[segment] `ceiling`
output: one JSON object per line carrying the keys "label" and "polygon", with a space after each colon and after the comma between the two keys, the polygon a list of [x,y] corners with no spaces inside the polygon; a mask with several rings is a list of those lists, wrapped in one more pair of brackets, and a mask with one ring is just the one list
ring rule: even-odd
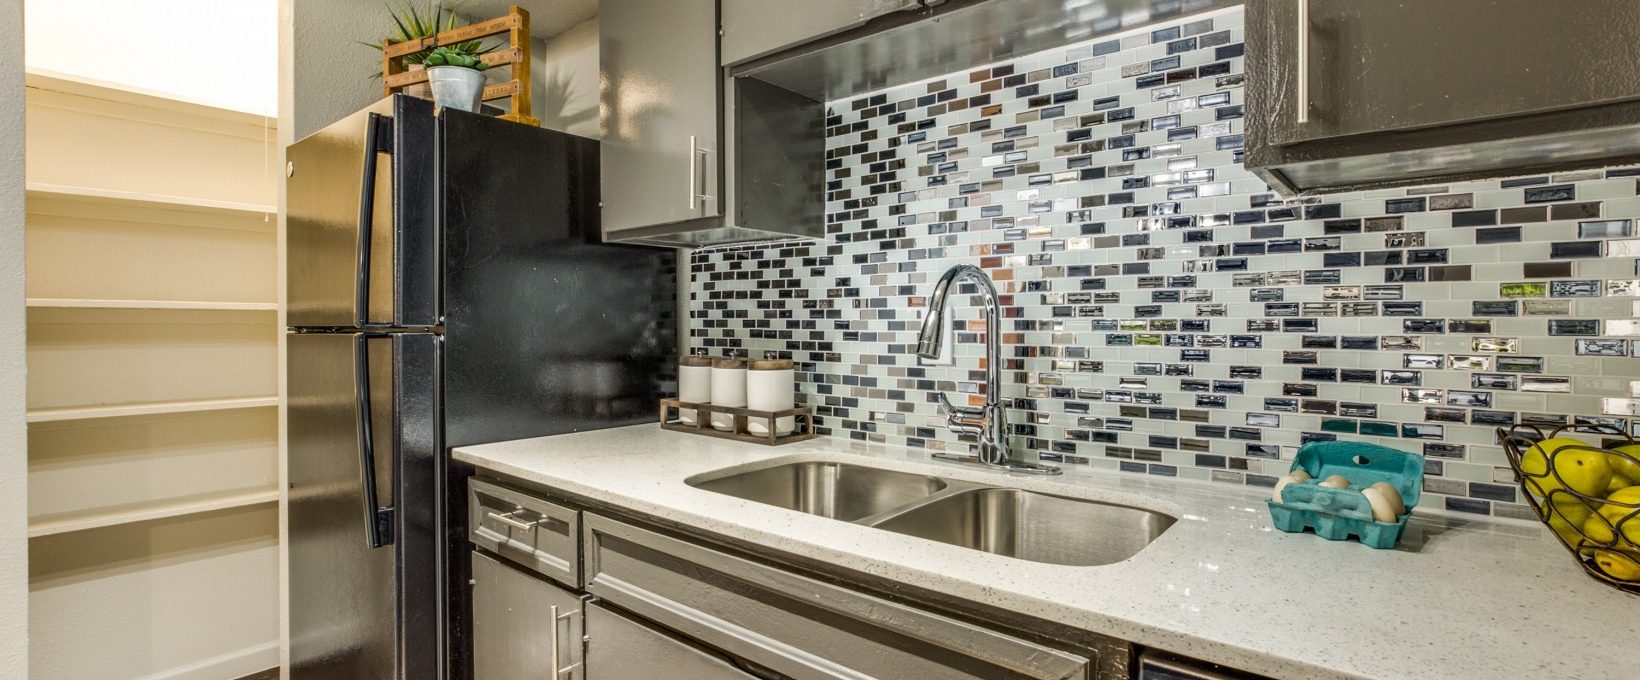
{"label": "ceiling", "polygon": [[539,38],[549,38],[598,15],[598,0],[445,0],[444,5],[455,10],[468,20],[480,20],[504,15],[510,6],[515,4],[530,13],[532,35]]}

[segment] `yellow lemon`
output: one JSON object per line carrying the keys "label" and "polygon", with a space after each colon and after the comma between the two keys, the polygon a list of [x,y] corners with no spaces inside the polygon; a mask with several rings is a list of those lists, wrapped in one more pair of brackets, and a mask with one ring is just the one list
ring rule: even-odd
{"label": "yellow lemon", "polygon": [[1598,549],[1592,551],[1593,558],[1596,566],[1600,571],[1617,580],[1640,582],[1640,561],[1632,555],[1612,550]]}
{"label": "yellow lemon", "polygon": [[1616,447],[1611,450],[1624,455],[1608,454],[1608,463],[1613,470],[1615,476],[1621,476],[1631,481],[1631,484],[1640,483],[1640,444],[1631,444]]}
{"label": "yellow lemon", "polygon": [[1593,511],[1580,501],[1572,500],[1545,505],[1546,523],[1555,533],[1563,538],[1571,546],[1576,547],[1583,536],[1579,534],[1578,527],[1585,527],[1594,515]]}
{"label": "yellow lemon", "polygon": [[1521,467],[1529,488],[1539,495],[1554,500],[1572,497],[1568,493],[1553,493],[1561,489],[1567,489],[1596,499],[1605,495],[1613,474],[1607,453],[1588,448],[1586,443],[1571,438],[1551,438],[1536,444],[1523,455]]}
{"label": "yellow lemon", "polygon": [[1611,493],[1606,499],[1607,503],[1600,505],[1598,515],[1590,515],[1582,525],[1584,533],[1590,540],[1603,544],[1611,544],[1615,539],[1613,527],[1620,527],[1621,534],[1631,546],[1619,546],[1620,548],[1633,547],[1640,550],[1640,507],[1625,507],[1615,504],[1620,503],[1636,506],[1640,506],[1640,486],[1631,486]]}

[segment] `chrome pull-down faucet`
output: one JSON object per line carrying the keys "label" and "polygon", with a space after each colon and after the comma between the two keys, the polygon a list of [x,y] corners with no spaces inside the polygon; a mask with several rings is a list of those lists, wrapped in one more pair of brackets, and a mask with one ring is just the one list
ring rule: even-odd
{"label": "chrome pull-down faucet", "polygon": [[[979,443],[978,464],[988,467],[1040,474],[1060,474],[1060,468],[1012,460],[1009,450],[1006,410],[1001,402],[1001,309],[999,296],[989,276],[973,265],[958,265],[947,271],[936,284],[928,302],[918,339],[917,356],[931,360],[941,356],[944,340],[943,327],[952,285],[971,280],[979,289],[984,307],[986,386],[984,407],[955,406],[943,393],[936,393],[941,413],[949,429],[959,435],[975,437]],[[935,452],[934,458],[971,463],[973,459]]]}

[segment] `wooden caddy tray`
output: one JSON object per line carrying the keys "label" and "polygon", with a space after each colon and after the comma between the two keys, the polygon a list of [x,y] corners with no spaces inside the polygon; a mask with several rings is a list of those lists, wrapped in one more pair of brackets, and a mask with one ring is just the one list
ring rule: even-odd
{"label": "wooden caddy tray", "polygon": [[[660,426],[664,429],[739,441],[775,446],[811,439],[814,435],[812,408],[804,406],[778,411],[763,411],[718,405],[683,402],[677,399],[661,399],[659,409]],[[734,415],[734,432],[725,432],[713,428],[710,423],[710,414]],[[775,426],[777,419],[792,416],[795,420],[793,433],[783,436],[777,436]],[[764,420],[769,426],[767,435],[756,435],[749,432],[748,423],[751,419]],[[695,425],[686,424],[677,419],[679,409],[695,410],[697,419]]]}

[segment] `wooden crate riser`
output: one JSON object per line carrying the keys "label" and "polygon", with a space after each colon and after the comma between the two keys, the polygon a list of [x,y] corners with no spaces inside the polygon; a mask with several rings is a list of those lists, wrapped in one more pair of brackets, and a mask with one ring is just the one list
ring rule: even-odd
{"label": "wooden crate riser", "polygon": [[410,86],[427,82],[429,77],[425,70],[406,71],[401,57],[436,48],[485,38],[506,35],[510,47],[480,56],[481,61],[492,67],[509,66],[512,77],[510,81],[486,86],[481,97],[483,101],[507,100],[506,113],[500,118],[529,125],[539,125],[539,120],[532,116],[529,12],[514,5],[505,16],[460,27],[417,40],[399,42],[388,40],[382,44],[382,72],[384,96],[390,96]]}
{"label": "wooden crate riser", "polygon": [[[430,77],[425,70],[413,70],[393,74],[384,78],[384,85],[391,90],[395,90],[412,85],[428,82]],[[483,62],[493,67],[503,66],[517,63],[522,59],[523,50],[516,48],[511,48],[483,55],[480,58]]]}

